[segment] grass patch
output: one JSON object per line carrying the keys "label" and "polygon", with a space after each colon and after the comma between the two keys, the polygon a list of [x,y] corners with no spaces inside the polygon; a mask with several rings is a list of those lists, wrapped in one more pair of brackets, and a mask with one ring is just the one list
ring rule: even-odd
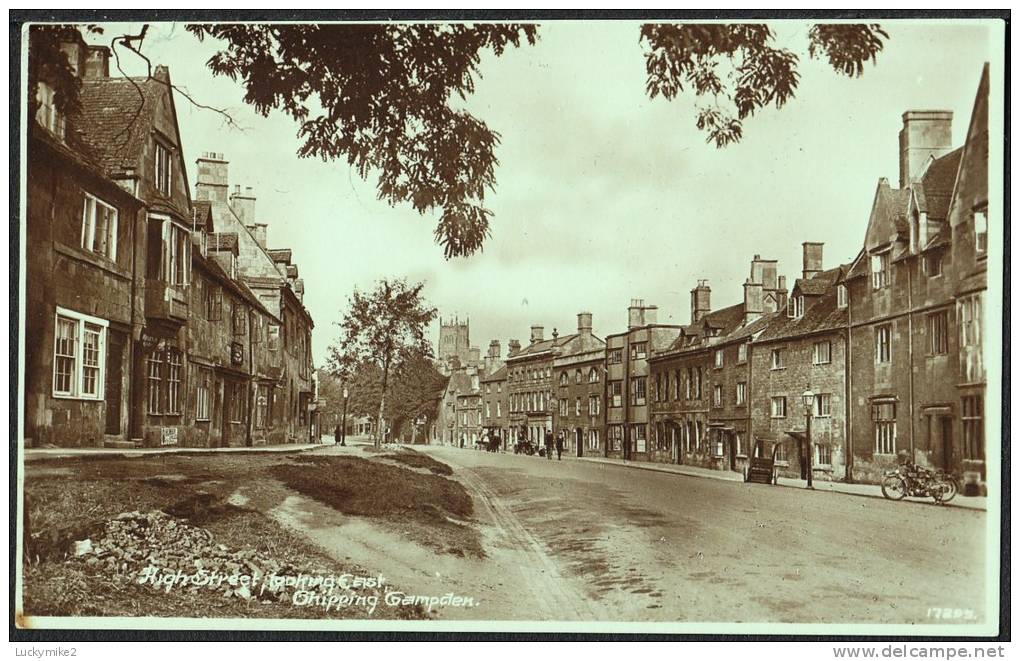
{"label": "grass patch", "polygon": [[[159,509],[208,530],[216,541],[235,549],[254,549],[287,564],[335,574],[372,575],[373,571],[335,560],[262,512],[288,493],[273,477],[270,469],[284,457],[254,456],[233,457],[225,455],[196,457],[164,455],[139,458],[71,458],[26,462],[25,498],[26,528],[30,556],[24,567],[24,600],[26,616],[151,616],[274,618],[337,618],[339,613],[275,602],[247,601],[208,590],[172,590],[168,593],[135,583],[104,571],[63,559],[74,541],[99,534],[106,522],[125,511]],[[387,607],[382,599],[372,616],[359,609],[344,610],[342,618],[419,619],[426,615],[418,609]],[[259,509],[229,505],[225,499],[240,486],[258,495]]]}
{"label": "grass patch", "polygon": [[319,456],[307,455],[298,461],[273,467],[272,473],[288,487],[328,505],[345,514],[383,519],[399,528],[403,534],[425,545],[446,553],[484,557],[478,532],[468,524],[473,512],[472,498],[460,483],[438,475],[417,472],[399,466],[348,456]]}
{"label": "grass patch", "polygon": [[425,469],[437,475],[448,476],[453,474],[452,468],[448,465],[438,461],[427,455],[415,452],[405,452],[384,455],[382,458],[398,462],[411,467]]}

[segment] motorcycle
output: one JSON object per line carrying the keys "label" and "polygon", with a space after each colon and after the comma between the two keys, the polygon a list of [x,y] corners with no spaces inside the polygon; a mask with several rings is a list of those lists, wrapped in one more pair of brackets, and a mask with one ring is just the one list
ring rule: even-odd
{"label": "motorcycle", "polygon": [[960,490],[955,477],[941,470],[929,470],[915,464],[908,463],[900,466],[893,470],[885,472],[881,486],[881,490],[885,498],[898,501],[907,496],[918,497],[932,497],[936,504],[942,504],[950,502]]}

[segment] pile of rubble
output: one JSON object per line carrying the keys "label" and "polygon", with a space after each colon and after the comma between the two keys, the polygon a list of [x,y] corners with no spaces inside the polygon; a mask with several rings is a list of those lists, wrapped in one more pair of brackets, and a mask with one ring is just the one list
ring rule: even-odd
{"label": "pile of rubble", "polygon": [[[107,523],[97,539],[85,539],[74,543],[73,555],[75,560],[96,571],[106,572],[117,582],[142,582],[146,576],[155,587],[165,587],[154,580],[156,576],[165,577],[170,575],[204,578],[175,581],[173,588],[194,591],[213,588],[226,595],[250,600],[255,592],[262,599],[282,600],[289,596],[281,586],[266,584],[262,590],[265,576],[298,575],[302,570],[251,549],[233,550],[222,544],[215,543],[209,531],[183,522],[161,511],[146,512],[135,511],[122,513]],[[249,577],[244,581],[237,581],[241,577]],[[228,577],[218,581],[215,577]]]}

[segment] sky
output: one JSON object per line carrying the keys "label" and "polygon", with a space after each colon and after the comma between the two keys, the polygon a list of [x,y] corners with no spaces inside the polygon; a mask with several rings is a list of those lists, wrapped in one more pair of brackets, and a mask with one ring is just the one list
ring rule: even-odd
{"label": "sky", "polygon": [[[801,55],[797,96],[780,109],[768,108],[745,121],[743,140],[720,151],[695,126],[695,99],[687,93],[672,101],[647,99],[639,22],[576,22],[541,23],[538,44],[483,57],[475,92],[463,105],[501,135],[496,190],[485,202],[493,212],[492,235],[480,254],[447,260],[432,236],[437,217],[377,200],[374,179],[363,181],[344,163],[298,158],[297,123],[278,112],[263,118],[243,103],[242,85],[211,74],[205,63],[217,49],[216,41],[199,42],[179,24],[152,23],[142,49],[154,63],[168,65],[172,81],[204,105],[227,108],[244,130],[231,129],[217,113],[195,107],[178,94],[175,100],[192,191],[196,160],[204,151],[221,152],[230,163],[230,186],[253,187],[258,221],[267,223],[270,248],[291,248],[305,286],[304,302],[314,318],[313,357],[322,366],[353,288],[368,289],[381,277],[426,281],[425,296],[444,318],[470,319],[471,343],[485,350],[491,339],[527,341],[532,324],[573,333],[578,311],[593,312],[594,332],[601,337],[626,329],[627,307],[635,297],[657,306],[660,323],[688,323],[690,290],[699,278],[710,281],[713,310],[740,302],[753,255],[776,259],[791,285],[801,271],[801,242],[823,241],[825,268],[850,261],[861,248],[877,179],[898,183],[898,135],[906,109],[953,110],[953,145],[963,142],[983,63],[993,59],[988,24],[884,20],[889,39],[876,64],[855,80],[836,75],[826,62],[807,58],[808,24],[796,21],[774,22],[778,44]],[[121,66],[131,76],[145,72],[141,61],[122,49]],[[107,24],[99,44],[138,26]]]}

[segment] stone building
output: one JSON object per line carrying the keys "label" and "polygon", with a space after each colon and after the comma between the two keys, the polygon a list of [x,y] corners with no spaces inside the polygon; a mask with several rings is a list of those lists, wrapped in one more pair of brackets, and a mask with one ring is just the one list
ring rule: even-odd
{"label": "stone building", "polygon": [[679,325],[658,324],[657,319],[657,306],[645,305],[643,299],[633,299],[628,309],[628,327],[625,332],[606,336],[606,340],[605,439],[606,445],[605,456],[637,460],[647,460],[654,454],[653,445],[650,441],[650,425],[649,359],[655,352],[663,350],[673,343],[681,329]]}
{"label": "stone building", "polygon": [[282,426],[286,413],[277,397],[277,378],[282,372],[282,352],[278,339],[270,340],[269,328],[280,326],[280,321],[263,306],[251,290],[229,274],[236,273],[238,246],[236,233],[212,233],[212,219],[209,204],[195,203],[195,247],[192,260],[190,315],[188,323],[189,343],[188,418],[194,426],[192,445],[219,447],[281,443],[286,439]]}
{"label": "stone building", "polygon": [[749,276],[743,286],[744,302],[711,311],[711,289],[703,279],[691,291],[691,323],[681,328],[677,338],[666,348],[656,353],[650,361],[653,386],[652,418],[654,423],[654,447],[646,458],[651,461],[683,463],[716,469],[741,471],[746,464],[751,445],[750,400],[752,381],[750,353],[753,341],[788,303],[785,278],[778,275],[777,262],[755,255],[751,263]]}
{"label": "stone building", "polygon": [[231,276],[243,284],[273,318],[267,329],[267,346],[279,347],[278,362],[259,383],[253,401],[255,406],[272,406],[274,427],[269,434],[274,442],[307,441],[314,432],[315,394],[311,348],[311,332],[315,323],[303,304],[304,284],[290,249],[269,249],[268,244],[268,224],[257,220],[255,208],[256,197],[251,189],[237,187],[229,194],[229,163],[222,154],[206,152],[197,161],[196,206],[208,208],[212,228],[209,241],[215,242],[218,235],[235,235],[237,248]]}
{"label": "stone building", "polygon": [[442,445],[459,446],[460,442],[459,431],[459,423],[457,415],[458,396],[471,392],[471,379],[464,369],[457,369],[450,374],[443,393],[439,403],[439,409],[436,414],[434,442]]}
{"label": "stone building", "polygon": [[[142,437],[141,420],[129,414],[139,384],[131,378],[141,347],[145,320],[144,275],[139,273],[139,253],[144,253],[146,222],[143,203],[133,192],[133,187],[110,176],[117,173],[104,154],[82,138],[83,117],[62,115],[53,104],[53,90],[45,79],[40,81],[34,119],[27,129],[26,267],[24,395],[25,446],[48,444],[74,446],[131,445],[130,439]],[[77,42],[65,48],[72,66],[85,78],[105,75],[106,49]]]}
{"label": "stone building", "polygon": [[482,437],[482,404],[481,375],[477,368],[469,367],[464,371],[467,378],[467,386],[455,394],[455,414],[456,418],[454,438],[458,447],[465,448],[474,448]]}
{"label": "stone building", "polygon": [[539,325],[532,326],[529,345],[523,348],[513,339],[510,343],[510,351],[506,360],[509,397],[510,425],[515,439],[523,436],[538,444],[543,444],[546,431],[553,433],[555,420],[559,413],[556,393],[557,381],[552,374],[556,357],[596,350],[602,341],[591,334],[591,316],[587,313],[581,313],[578,317],[578,332],[561,337],[555,328],[550,339],[544,339],[544,327]]}
{"label": "stone building", "polygon": [[132,441],[149,446],[190,443],[186,393],[189,375],[187,362],[188,336],[186,325],[190,315],[191,233],[193,214],[169,72],[164,66],[155,67],[151,78],[109,77],[108,50],[93,47],[95,63],[80,86],[81,116],[78,131],[109,177],[144,202],[144,221],[136,238],[134,261],[134,286],[145,302],[139,318],[142,328],[132,356],[132,380],[129,427]]}
{"label": "stone building", "polygon": [[447,375],[458,369],[470,366],[478,366],[481,362],[479,348],[470,346],[470,332],[468,320],[461,322],[456,316],[452,321],[440,319],[440,331],[437,356],[440,372]]}
{"label": "stone building", "polygon": [[904,457],[962,474],[970,492],[980,490],[985,479],[983,410],[985,377],[982,364],[984,292],[986,283],[988,209],[987,194],[987,121],[988,67],[981,77],[964,146],[953,150],[951,143],[952,112],[944,111],[912,111],[904,113],[900,142],[900,189],[892,189],[886,179],[879,180],[863,249],[847,276],[851,352],[850,387],[853,396],[849,419],[852,478],[863,481],[877,481],[884,470]]}
{"label": "stone building", "polygon": [[490,437],[498,435],[501,441],[501,448],[505,450],[512,446],[509,418],[509,392],[507,386],[507,368],[500,355],[501,351],[499,340],[492,340],[485,362],[484,373],[480,379],[483,392],[482,399],[482,422],[483,432],[487,432]]}
{"label": "stone building", "polygon": [[804,479],[807,475],[806,415],[802,395],[807,389],[814,393],[811,441],[813,478],[818,479],[841,480],[845,478],[848,398],[847,393],[847,299],[843,279],[845,266],[822,271],[822,244],[804,243],[804,270],[791,291],[787,310],[774,316],[749,347],[751,374],[747,387],[751,411],[752,441],[761,439],[781,444],[778,454],[781,474]]}
{"label": "stone building", "polygon": [[553,360],[553,377],[556,384],[555,393],[557,405],[553,423],[554,436],[564,438],[564,451],[574,456],[593,455],[602,455],[604,450],[605,382],[605,342],[593,335],[591,313],[583,312],[578,315],[577,339],[562,348]]}
{"label": "stone building", "polygon": [[[158,65],[147,78],[110,78],[108,48],[87,46],[79,37],[62,46],[80,79],[80,113],[68,119],[56,110],[52,90],[42,81],[36,118],[29,130],[28,287],[26,330],[36,339],[26,345],[26,436],[31,442],[97,446],[238,445],[302,438],[301,418],[307,424],[316,392],[311,373],[310,335],[311,319],[299,304],[303,286],[295,272],[269,264],[276,276],[276,302],[254,292],[244,277],[250,230],[222,222],[235,212],[214,200],[192,204],[168,69]],[[271,387],[289,374],[309,406],[283,409],[272,395]],[[235,202],[252,219],[254,198]],[[290,300],[278,290],[284,281],[292,291]],[[289,429],[290,433],[273,435],[274,428]]]}

